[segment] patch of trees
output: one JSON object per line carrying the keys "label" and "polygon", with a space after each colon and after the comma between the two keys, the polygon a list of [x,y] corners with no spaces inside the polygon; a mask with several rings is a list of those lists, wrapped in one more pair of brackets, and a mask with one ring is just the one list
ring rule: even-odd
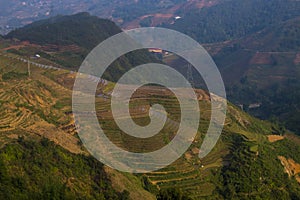
{"label": "patch of trees", "polygon": [[174,189],[164,189],[160,190],[159,194],[157,196],[157,200],[193,200],[190,198],[179,189],[172,188]]}
{"label": "patch of trees", "polygon": [[[225,199],[249,199],[253,198],[258,199],[300,199],[300,190],[295,179],[289,179],[287,174],[283,173],[283,167],[277,157],[279,155],[288,155],[291,150],[287,150],[291,145],[290,143],[284,144],[278,144],[276,148],[266,144],[258,146],[258,153],[249,152],[252,143],[244,140],[241,136],[235,135],[233,138],[234,142],[233,146],[235,147],[232,151],[229,166],[224,166],[220,173],[220,179],[222,183],[217,190],[222,194]],[[287,142],[285,139],[283,142]]]}
{"label": "patch of trees", "polygon": [[111,183],[106,174],[101,163],[91,157],[87,157],[83,155],[75,155],[70,153],[46,139],[44,139],[40,142],[34,141],[27,141],[20,137],[17,143],[6,145],[0,152],[0,195],[1,199],[98,199],[129,199],[129,192],[125,191],[121,193],[117,192],[112,188]]}

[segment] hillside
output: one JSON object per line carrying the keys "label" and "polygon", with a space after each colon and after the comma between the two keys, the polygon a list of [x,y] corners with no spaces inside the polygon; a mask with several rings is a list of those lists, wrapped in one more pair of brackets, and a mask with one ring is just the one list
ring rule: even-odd
{"label": "hillside", "polygon": [[39,141],[28,141],[20,138],[0,149],[0,172],[1,176],[0,181],[0,195],[1,199],[129,199],[129,191],[119,192],[112,188],[112,184],[104,170],[102,164],[90,157],[72,154],[51,142],[46,139]]}
{"label": "hillside", "polygon": [[87,13],[80,13],[75,15],[65,16],[58,16],[51,18],[35,22],[31,24],[11,32],[4,37],[9,38],[16,38],[23,41],[29,41],[32,43],[42,45],[52,44],[57,45],[70,45],[75,44],[81,47],[88,49],[94,48],[97,44],[106,39],[112,35],[116,34],[121,32],[121,29],[116,26],[112,21],[92,16]]}
{"label": "hillside", "polygon": [[[145,174],[134,174],[122,173],[104,166],[89,155],[78,137],[72,113],[72,90],[77,68],[89,50],[106,38],[121,31],[114,23],[91,16],[85,13],[70,16],[59,16],[38,22],[15,31],[0,40],[0,199],[137,199],[175,199],[181,195],[190,199],[300,199],[300,138],[279,124],[257,119],[249,115],[233,104],[228,103],[228,111],[223,132],[213,151],[203,159],[199,159],[198,155],[208,127],[211,114],[211,98],[205,90],[195,90],[199,100],[201,119],[196,137],[188,151],[172,164],[163,169]],[[288,17],[284,19],[273,17],[282,23],[263,22],[258,32],[251,24],[247,27],[242,26],[243,34],[225,35],[225,38],[238,37],[234,40],[204,45],[214,57],[224,77],[230,98],[237,104],[243,103],[245,110],[249,109],[257,114],[268,113],[276,115],[284,113],[282,117],[296,129],[299,121],[299,80],[299,19],[288,19],[295,16],[291,9],[292,5],[297,9],[298,2],[290,1],[286,4]],[[160,133],[148,139],[141,139],[129,136],[118,127],[112,115],[110,107],[111,93],[115,83],[103,80],[98,84],[95,100],[95,107],[99,122],[107,137],[118,147],[133,152],[149,152],[162,148],[173,139],[179,126],[178,122],[181,115],[179,102],[171,91],[159,86],[148,85],[142,90],[136,90],[130,102],[130,115],[138,125],[149,125],[149,105],[160,104],[164,105],[168,114],[167,123]],[[156,60],[144,51],[124,56],[115,62],[106,77],[110,79],[110,73],[114,73],[118,76],[134,66]],[[172,53],[163,60],[174,65],[182,64]],[[251,9],[258,8],[249,1],[245,1]],[[274,5],[270,3],[263,4],[273,9],[278,1]],[[78,22],[85,24],[83,29],[78,28]],[[30,73],[28,73],[28,60],[30,64]],[[91,35],[89,28],[96,33]],[[93,77],[87,76],[90,80],[95,81]],[[268,9],[263,12],[269,16]],[[244,33],[248,35],[239,39]],[[181,72],[186,73],[182,67]],[[254,107],[261,103],[260,107]],[[42,57],[33,56],[38,54]],[[98,26],[92,27],[94,23]]]}
{"label": "hillside", "polygon": [[168,1],[156,0],[149,1],[144,0],[140,1],[136,1],[136,3],[130,4],[126,6],[121,6],[115,9],[112,15],[114,21],[118,23],[122,28],[129,29],[141,27],[153,27],[160,26],[163,24],[173,24],[179,17],[183,16],[192,10],[197,9],[201,10],[202,8],[209,7],[216,5],[223,1],[217,0],[191,0],[187,1],[183,0],[172,0]]}
{"label": "hillside", "polygon": [[[6,48],[7,51],[21,55],[30,57],[37,54],[62,66],[69,69],[76,70],[82,63],[84,59],[92,49],[111,36],[121,32],[121,30],[113,21],[98,18],[87,13],[78,13],[78,14],[66,16],[59,16],[35,22],[31,24],[11,32],[5,36],[5,39],[17,39],[20,41],[14,41],[11,47]],[[123,72],[135,66],[146,63],[153,62],[160,62],[146,50],[138,50],[129,53],[121,57],[114,62],[105,77],[109,80],[111,77],[112,72],[116,78],[118,75],[119,71]]]}
{"label": "hillside", "polygon": [[[105,191],[100,195],[112,195],[112,199],[116,199],[117,195],[122,195],[125,200],[128,196],[132,199],[153,199],[158,192],[168,195],[169,188],[176,188],[192,198],[229,199],[227,198],[244,199],[258,197],[270,199],[279,198],[283,199],[300,198],[300,188],[296,180],[298,176],[298,170],[288,176],[288,163],[300,164],[299,151],[299,137],[286,133],[275,125],[255,119],[234,106],[230,104],[224,131],[217,145],[209,155],[200,161],[198,157],[199,148],[206,132],[210,116],[210,99],[205,91],[197,90],[201,107],[201,121],[198,134],[190,149],[179,160],[162,170],[142,175],[135,175],[120,173],[114,170],[104,167],[93,159],[89,158],[78,139],[71,113],[71,90],[75,76],[75,72],[32,64],[30,77],[27,73],[27,63],[18,55],[2,52],[0,70],[1,75],[0,96],[1,105],[0,116],[1,165],[5,166],[1,172],[4,178],[0,181],[5,189],[12,191],[9,195],[16,197],[23,190],[22,196],[38,197],[53,193],[68,197],[86,195],[92,198],[101,198],[96,191]],[[102,94],[96,97],[96,106],[97,114],[101,118],[100,123],[106,134],[115,144],[131,151],[148,151],[159,148],[167,144],[173,137],[174,124],[169,124],[156,136],[150,140],[141,140],[128,136],[118,129],[109,112],[109,101]],[[179,115],[178,103],[168,91],[162,92],[160,88],[150,88],[156,102],[165,105],[173,120],[178,119]],[[139,112],[134,107],[140,105],[138,100],[136,105],[134,98],[139,99],[145,95],[137,93],[132,101],[133,105],[132,115],[137,122],[142,124],[147,123],[147,112]],[[98,84],[98,91],[109,95],[111,84],[106,85]],[[269,138],[281,134],[285,136],[275,142]],[[52,174],[59,175],[60,179],[51,179]],[[37,189],[34,180],[41,180]],[[29,189],[26,186],[33,181],[33,186]],[[36,64],[47,60],[36,60]],[[79,173],[83,170],[86,175]],[[92,170],[96,167],[99,171]],[[44,176],[47,171],[49,176]],[[72,168],[69,167],[72,162]]]}
{"label": "hillside", "polygon": [[[1,172],[0,187],[12,193],[1,193],[1,198],[25,199],[32,198],[51,198],[54,194],[61,198],[67,198],[110,199],[121,199],[122,195],[126,200],[129,192],[133,199],[139,199],[143,196],[154,199],[153,195],[143,190],[141,183],[134,177],[130,175],[124,175],[117,172],[108,173],[103,165],[88,155],[77,136],[71,108],[72,87],[75,76],[74,72],[66,71],[61,69],[46,67],[44,62],[39,60],[43,67],[31,63],[31,74],[29,78],[27,71],[27,62],[17,59],[21,57],[11,54],[1,54],[0,63],[1,67],[0,72],[0,106],[0,142]],[[126,185],[113,188],[109,177],[114,174],[124,181]]]}
{"label": "hillside", "polygon": [[181,16],[183,19],[178,20],[173,24],[166,24],[162,26],[180,31],[192,37],[202,43],[208,43],[217,42],[239,38],[261,30],[271,25],[275,25],[286,20],[295,18],[300,15],[300,2],[292,0],[285,1],[277,0],[245,0],[242,2],[235,0],[229,0],[211,7],[207,7],[199,10],[198,8],[193,9]]}
{"label": "hillside", "polygon": [[[220,69],[227,87],[230,100],[238,104],[244,104],[244,108],[257,116],[264,118],[269,118],[278,119],[280,123],[284,124],[290,129],[300,133],[300,128],[298,123],[300,115],[299,116],[300,107],[298,99],[300,98],[299,90],[300,64],[299,58],[300,46],[300,19],[296,18],[279,24],[271,26],[257,33],[242,38],[237,40],[207,46],[207,49],[212,52],[215,61]],[[257,103],[261,103],[260,108],[248,109],[248,105]]]}
{"label": "hillside", "polygon": [[[299,80],[300,76],[300,25],[300,17],[292,19],[271,25],[252,34],[248,34],[240,38],[217,43],[203,44],[207,51],[211,54],[221,73],[225,84],[229,100],[251,114],[262,119],[267,119],[280,124],[293,131],[300,134],[300,128],[299,124],[300,116],[299,94],[300,84]],[[186,62],[175,56],[168,56],[163,60],[169,65],[177,69],[180,66],[187,66]],[[194,70],[193,75],[194,82],[197,87],[202,88],[206,87],[199,75]],[[179,71],[183,74],[186,68]]]}

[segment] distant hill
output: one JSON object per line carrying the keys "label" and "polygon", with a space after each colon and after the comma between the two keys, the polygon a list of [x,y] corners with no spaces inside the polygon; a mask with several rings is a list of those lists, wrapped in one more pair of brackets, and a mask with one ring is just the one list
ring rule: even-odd
{"label": "distant hill", "polygon": [[[65,67],[76,70],[81,64],[84,59],[92,49],[106,39],[122,31],[114,22],[106,19],[101,19],[95,16],[92,16],[87,13],[78,13],[78,14],[67,16],[59,16],[35,22],[31,24],[11,32],[4,37],[7,39],[17,39],[23,41],[28,41],[32,44],[40,45],[42,47],[31,46],[30,50],[25,48],[24,51],[19,50],[18,53],[38,52],[40,54],[44,57],[62,65]],[[146,63],[153,62],[157,62],[159,61],[146,50],[138,50],[121,57],[113,63],[111,67],[106,74],[106,78],[110,80],[117,80],[121,76],[120,71],[123,72],[135,66]]]}
{"label": "distant hill", "polygon": [[68,45],[75,44],[79,46],[87,49],[91,49],[93,48],[102,41],[113,35],[121,32],[121,29],[115,25],[111,20],[101,19],[95,16],[92,16],[87,13],[80,13],[75,15],[67,16],[58,16],[51,18],[35,22],[31,24],[21,28],[15,30],[6,35],[5,38],[16,38],[23,41],[29,41],[41,45],[53,44],[60,45]]}
{"label": "distant hill", "polygon": [[259,51],[280,52],[300,52],[300,16],[292,19],[274,24],[254,34],[247,36],[240,40],[242,46],[255,50]]}
{"label": "distant hill", "polygon": [[183,13],[188,12],[192,8],[200,8],[214,5],[220,1],[220,0],[155,0],[147,1],[149,0],[97,0],[89,1],[75,0],[53,1],[48,0],[46,1],[35,1],[31,0],[23,1],[19,1],[1,0],[0,5],[1,11],[0,15],[1,19],[0,24],[0,33],[5,34],[15,29],[39,20],[59,15],[69,15],[81,12],[88,12],[96,16],[103,18],[111,19],[124,28],[139,26],[139,22],[148,17],[153,17],[153,25],[155,26],[163,22],[172,22],[177,14],[177,12]]}
{"label": "distant hill", "polygon": [[[262,29],[250,34],[250,33],[238,38],[221,42],[204,44],[204,47],[209,51],[221,72],[226,87],[229,100],[237,105],[242,106],[244,110],[262,119],[267,119],[275,121],[300,134],[300,127],[298,122],[300,121],[300,102],[299,104],[300,95],[300,17],[296,17],[291,19],[271,24]],[[187,65],[183,60],[168,57],[164,60],[173,67]],[[201,88],[205,88],[201,77],[194,71],[193,76],[195,85]],[[213,9],[226,5],[224,4],[210,8]],[[257,20],[257,25],[261,22]],[[186,72],[180,71],[184,74]]]}
{"label": "distant hill", "polygon": [[261,30],[271,25],[275,25],[281,22],[300,16],[300,2],[291,0],[287,1],[277,0],[243,0],[242,2],[238,0],[228,0],[214,6],[201,9],[193,9],[181,16],[182,18],[173,24],[164,24],[165,27],[174,29],[185,33],[202,43],[208,43],[224,41],[242,37]]}
{"label": "distant hill", "polygon": [[250,104],[261,103],[260,108],[250,109],[249,111],[257,116],[264,118],[269,118],[277,119],[287,125],[287,127],[299,133],[300,135],[300,127],[298,122],[300,121],[300,105],[299,101],[300,97],[300,38],[300,18],[296,18],[269,27],[252,35],[228,42],[211,45],[207,47],[211,52],[215,52],[213,57],[220,69],[226,83],[230,100],[238,104],[244,104],[247,111]]}
{"label": "distant hill", "polygon": [[126,29],[142,27],[151,27],[160,26],[165,23],[166,24],[173,24],[177,19],[186,14],[192,10],[196,9],[201,10],[202,8],[209,7],[216,5],[222,2],[221,0],[188,0],[190,1],[182,0],[170,0],[166,1],[162,0],[150,0],[152,1],[145,0],[141,0],[134,3],[123,6],[118,6],[114,11],[112,15],[114,21],[116,21],[122,27]]}

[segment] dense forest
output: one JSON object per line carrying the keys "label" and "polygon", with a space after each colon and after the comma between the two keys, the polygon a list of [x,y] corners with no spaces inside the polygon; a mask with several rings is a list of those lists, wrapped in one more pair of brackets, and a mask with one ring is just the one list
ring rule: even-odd
{"label": "dense forest", "polygon": [[98,161],[93,158],[82,155],[75,155],[58,146],[46,139],[42,139],[40,142],[36,141],[28,141],[20,137],[17,142],[7,145],[0,150],[0,195],[1,199],[85,199],[129,199],[129,195],[127,191],[120,193],[116,192],[113,188],[103,169],[103,165]]}
{"label": "dense forest", "polygon": [[[219,175],[221,183],[222,183],[218,189],[225,199],[253,199],[251,198],[260,199],[300,199],[300,190],[298,184],[295,180],[288,180],[288,174],[282,174],[282,169],[276,155],[277,153],[287,155],[295,159],[299,160],[299,155],[294,155],[289,151],[292,149],[299,150],[299,146],[294,144],[288,140],[282,141],[281,145],[276,144],[272,146],[266,143],[263,145],[257,147],[259,153],[255,153],[251,152],[251,145],[254,145],[250,141],[246,141],[238,135],[232,135],[234,149],[232,152],[230,159],[231,161],[229,165],[222,168]],[[280,146],[284,144],[284,146]]]}

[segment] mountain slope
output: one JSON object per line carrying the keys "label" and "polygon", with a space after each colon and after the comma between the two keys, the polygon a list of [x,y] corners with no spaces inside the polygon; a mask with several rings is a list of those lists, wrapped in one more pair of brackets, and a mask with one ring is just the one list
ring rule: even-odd
{"label": "mountain slope", "polygon": [[43,45],[51,44],[58,45],[68,45],[75,44],[81,47],[88,49],[94,48],[97,44],[111,36],[121,32],[121,29],[116,26],[112,21],[92,16],[87,13],[80,13],[75,15],[69,16],[59,16],[44,20],[36,22],[22,28],[13,31],[6,35],[6,38],[16,38],[23,41],[29,41],[36,44]]}
{"label": "mountain slope", "polygon": [[202,43],[207,43],[223,41],[237,38],[245,36],[249,34],[254,33],[267,27],[299,16],[300,2],[292,0],[285,1],[277,0],[270,1],[266,0],[244,0],[243,2],[236,0],[230,0],[212,7],[204,8],[200,10],[197,9],[188,11],[181,19],[170,25],[166,24],[165,27],[174,29],[185,33]]}
{"label": "mountain slope", "polygon": [[[300,18],[297,17],[292,19],[271,25],[252,34],[248,34],[242,37],[237,39],[203,45],[213,58],[217,65],[222,75],[226,88],[229,100],[255,116],[264,119],[268,119],[285,126],[289,129],[294,131],[300,133],[299,121],[300,119],[299,91],[300,84],[299,80],[300,76],[300,25]],[[163,60],[176,69],[180,66],[185,66],[188,64],[176,56],[169,56]],[[200,88],[205,88],[201,77],[194,71],[193,76],[195,85]]]}
{"label": "mountain slope", "polygon": [[[58,16],[44,20],[38,21],[13,31],[4,37],[7,39],[17,39],[22,41],[14,45],[17,49],[9,49],[14,53],[21,55],[30,57],[38,53],[43,57],[70,69],[77,70],[90,51],[106,39],[116,34],[121,32],[121,29],[112,21],[92,16],[87,13],[80,13],[75,15],[65,16]],[[105,79],[117,81],[120,76],[120,71],[124,72],[135,66],[151,62],[160,62],[151,54],[145,50],[137,50],[120,57],[115,61],[105,75]]]}
{"label": "mountain slope", "polygon": [[210,45],[206,48],[213,53],[213,57],[220,69],[227,87],[230,100],[238,104],[244,104],[244,108],[248,110],[250,104],[260,103],[259,108],[250,109],[249,111],[257,116],[264,118],[276,118],[290,129],[299,132],[300,128],[297,122],[299,119],[300,107],[298,99],[300,98],[299,92],[300,64],[299,58],[300,46],[300,19],[296,18],[267,28],[259,32],[234,41],[214,45]]}
{"label": "mountain slope", "polygon": [[90,157],[72,154],[58,146],[57,146],[45,139],[38,141],[29,141],[19,138],[19,140],[7,145],[0,150],[0,172],[1,176],[0,181],[0,195],[1,199],[129,199],[129,194],[127,190],[122,193],[117,192],[112,187],[112,185],[105,172],[101,163]]}
{"label": "mountain slope", "polygon": [[[198,154],[207,129],[211,115],[210,100],[208,93],[202,90],[196,90],[200,105],[201,119],[197,136],[186,153],[174,163],[161,170],[141,175],[135,175],[123,173],[104,167],[89,156],[78,138],[72,115],[71,103],[73,82],[76,76],[76,72],[50,67],[45,65],[61,66],[54,62],[61,53],[56,48],[52,49],[50,61],[46,55],[35,59],[31,66],[31,73],[28,74],[27,62],[28,56],[36,52],[47,54],[44,44],[37,45],[6,40],[1,44],[0,67],[0,163],[1,167],[0,186],[9,191],[11,195],[25,195],[28,190],[28,197],[42,197],[48,194],[56,193],[61,196],[80,197],[83,193],[93,198],[111,197],[113,199],[120,196],[133,199],[154,199],[156,194],[170,196],[174,188],[194,199],[250,199],[254,198],[269,199],[300,199],[300,177],[300,156],[299,137],[283,129],[278,125],[256,119],[229,103],[225,126],[221,137],[213,151],[206,157],[200,160]],[[118,128],[110,111],[110,94],[114,84],[101,82],[98,87],[95,105],[100,124],[108,138],[116,145],[129,151],[136,152],[152,151],[163,147],[173,139],[178,127],[177,121],[180,117],[180,106],[172,93],[164,88],[154,86],[145,88],[150,91],[148,96],[143,93],[136,92],[131,101],[132,109],[130,114],[138,124],[149,124],[148,109],[138,109],[141,105],[141,98],[146,100],[142,102],[146,108],[157,103],[164,105],[174,123],[167,123],[161,132],[148,140],[131,137]],[[226,69],[228,61],[219,59],[230,59],[249,51],[233,41],[208,46],[215,56],[216,60],[226,64],[223,69]],[[27,188],[28,183],[33,183],[32,188]],[[79,173],[84,168],[84,177]],[[41,180],[39,189],[36,180]],[[56,175],[58,179],[50,178]],[[0,194],[4,197],[10,194]],[[128,64],[124,67],[133,67]],[[36,176],[31,176],[34,171]],[[99,190],[104,192],[99,195]]]}
{"label": "mountain slope", "polygon": [[192,10],[196,9],[200,9],[213,6],[222,2],[223,1],[217,0],[191,0],[187,1],[181,0],[172,0],[168,1],[156,0],[150,1],[138,1],[130,5],[117,7],[114,11],[112,15],[114,20],[122,27],[126,29],[129,29],[141,27],[152,27],[159,26],[165,23],[168,24],[172,24],[179,18],[177,17],[183,16]]}
{"label": "mountain slope", "polygon": [[[130,193],[130,199],[140,199],[145,196],[149,199],[155,199],[153,195],[143,189],[142,184],[129,174],[125,176],[121,173],[108,171],[101,163],[90,157],[78,139],[72,114],[71,103],[72,90],[75,74],[69,71],[47,67],[39,67],[35,64],[31,64],[31,74],[29,78],[27,71],[27,63],[17,55],[4,53],[0,55],[1,68],[0,73],[0,114],[0,158],[1,170],[0,187],[12,193],[1,193],[0,198],[42,198],[46,195],[56,194],[66,198],[72,197],[94,199],[121,199],[121,196],[126,197]],[[117,174],[119,179],[126,181],[126,185],[117,188],[111,181],[112,174]]]}
{"label": "mountain slope", "polygon": [[[160,191],[165,195],[170,188],[176,188],[194,199],[209,198],[227,199],[231,196],[237,199],[247,199],[253,196],[264,198],[300,198],[300,189],[296,180],[298,173],[289,177],[284,170],[286,165],[282,165],[278,156],[300,163],[298,140],[297,136],[286,134],[279,141],[271,143],[267,137],[286,133],[275,125],[255,119],[230,104],[224,131],[218,143],[212,152],[202,160],[198,159],[198,152],[206,132],[210,116],[210,99],[206,92],[197,90],[201,107],[201,120],[198,134],[190,149],[176,162],[162,170],[146,174],[134,176],[130,174],[119,173],[113,170],[104,168],[105,174],[100,165],[98,168],[104,177],[109,179],[99,179],[105,182],[107,191],[114,191],[106,195],[119,195],[128,196],[126,189],[131,199],[154,199],[146,190],[156,195]],[[35,65],[31,65],[31,77],[26,73],[27,64],[22,62],[18,55],[4,53],[1,57],[0,73],[2,78],[0,95],[1,107],[0,111],[1,121],[0,127],[2,160],[3,164],[8,171],[0,173],[5,174],[3,182],[7,189],[15,188],[15,177],[21,182],[30,183],[47,172],[62,174],[58,176],[66,178],[54,180],[45,176],[41,185],[43,191],[30,194],[42,195],[50,191],[66,195],[80,195],[78,188],[85,188],[83,192],[89,189],[92,198],[96,193],[85,184],[86,179],[77,176],[74,172],[80,171],[81,167],[74,165],[73,174],[65,171],[71,160],[80,162],[82,167],[92,171],[85,177],[94,176],[98,177],[93,168],[100,163],[88,158],[77,138],[71,113],[71,89],[76,74],[64,70],[44,68]],[[101,95],[96,98],[96,107],[97,113],[101,118],[100,123],[107,136],[117,145],[130,151],[149,151],[165,145],[174,137],[167,127],[159,134],[149,140],[141,140],[130,137],[118,129],[109,112],[109,101]],[[170,115],[175,121],[179,116],[178,103],[168,91],[163,92],[154,88],[150,90],[154,97],[170,111]],[[140,123],[147,123],[148,112],[139,113],[135,108],[130,114]],[[112,87],[99,84],[99,91],[104,91],[108,97]],[[14,158],[20,156],[25,159],[30,155],[33,162],[17,162]],[[38,173],[30,178],[27,174],[33,173],[30,169],[35,169],[35,163],[40,163]],[[38,149],[43,152],[49,148],[50,154],[34,154],[31,149]],[[24,172],[22,176],[16,175],[9,169],[15,167]],[[132,101],[133,106],[140,106],[139,95],[138,93]],[[66,149],[66,151],[46,141],[41,137],[45,137]],[[22,184],[11,194],[18,194],[19,189],[30,191]],[[56,159],[66,159],[66,161],[57,163]],[[81,155],[68,154],[67,150]],[[12,184],[5,184],[7,179]],[[114,190],[110,190],[110,183]],[[97,187],[99,182],[95,179]],[[60,186],[55,189],[53,185]],[[55,156],[59,152],[59,157]]]}

